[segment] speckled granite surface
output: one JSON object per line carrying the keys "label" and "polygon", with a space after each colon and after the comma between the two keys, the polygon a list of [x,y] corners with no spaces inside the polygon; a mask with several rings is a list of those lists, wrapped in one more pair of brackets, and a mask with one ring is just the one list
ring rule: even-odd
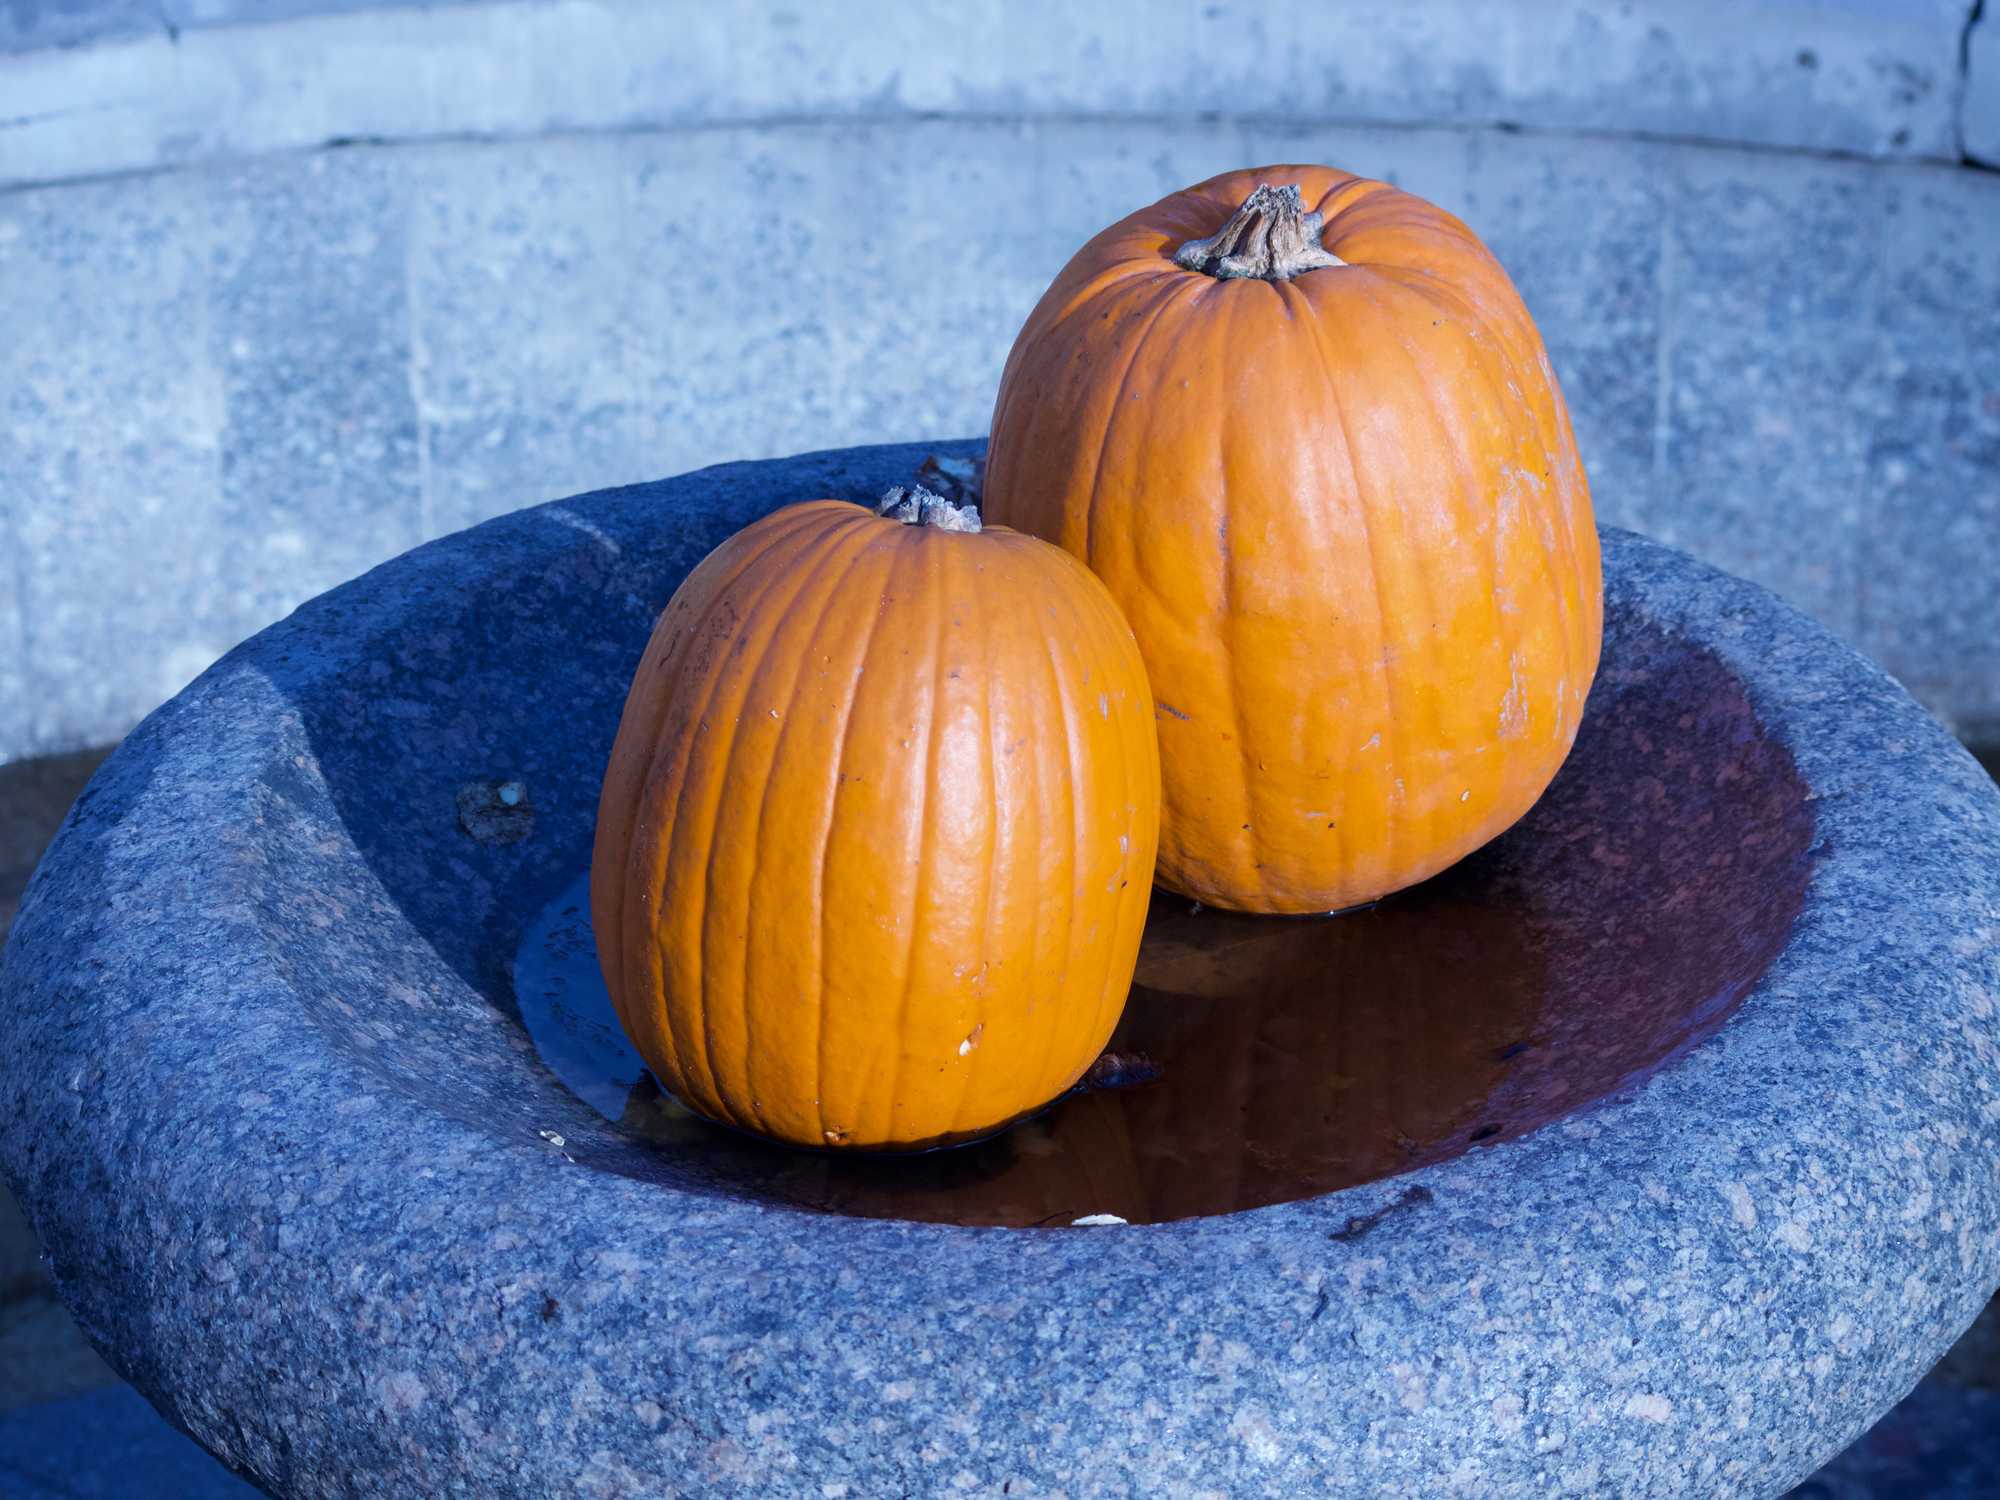
{"label": "speckled granite surface", "polygon": [[[825,492],[863,497],[912,472],[926,448],[857,450],[718,470],[523,512],[421,549],[319,599],[242,647],[129,736],[79,802],[27,894],[0,976],[0,1160],[44,1238],[65,1297],[122,1373],[222,1457],[280,1496],[809,1495],[1777,1494],[1853,1438],[1916,1382],[2000,1282],[2000,798],[1974,762],[1885,677],[1776,600],[1631,536],[1606,538],[1613,619],[1689,637],[1727,663],[1811,790],[1818,865],[1788,947],[1724,1031],[1629,1095],[1502,1147],[1317,1200],[1139,1229],[1012,1231],[860,1220],[774,1208],[679,1179],[551,1080],[512,1019],[503,962],[521,925],[575,868],[627,674],[672,585],[715,540],[772,505]],[[460,790],[513,778],[534,800],[530,837],[483,841],[460,828]]]}

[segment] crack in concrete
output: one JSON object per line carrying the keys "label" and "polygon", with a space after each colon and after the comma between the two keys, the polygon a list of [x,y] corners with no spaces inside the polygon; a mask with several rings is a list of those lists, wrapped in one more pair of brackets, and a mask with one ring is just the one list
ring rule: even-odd
{"label": "crack in concrete", "polygon": [[[1989,169],[1963,157],[1879,153],[1854,149],[1755,142],[1682,132],[1526,125],[1498,118],[1439,121],[1387,121],[1366,116],[1201,112],[1192,116],[1151,112],[1090,112],[992,113],[965,111],[908,111],[879,113],[813,112],[728,116],[696,121],[648,122],[521,131],[438,131],[400,135],[333,135],[311,142],[240,152],[221,152],[195,159],[45,177],[0,179],[0,199],[20,192],[207,169],[333,150],[364,148],[392,149],[446,145],[483,145],[628,137],[644,138],[744,130],[806,130],[945,125],[991,128],[1106,126],[1185,126],[1190,120],[1230,129],[1361,130],[1418,134],[1500,135],[1540,139],[1660,145],[1753,155],[1858,162],[1887,167]],[[0,121],[0,131],[17,122]]]}
{"label": "crack in concrete", "polygon": [[24,127],[47,121],[115,109],[117,105],[93,104],[61,109],[43,111],[17,116],[0,118],[0,130]]}

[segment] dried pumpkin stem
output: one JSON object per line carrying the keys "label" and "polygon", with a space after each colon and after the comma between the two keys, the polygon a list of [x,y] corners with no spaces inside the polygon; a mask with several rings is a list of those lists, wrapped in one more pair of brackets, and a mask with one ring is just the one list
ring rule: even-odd
{"label": "dried pumpkin stem", "polygon": [[976,533],[982,529],[978,509],[971,505],[958,505],[920,486],[895,486],[885,492],[876,507],[876,514],[907,524],[932,527],[944,531]]}
{"label": "dried pumpkin stem", "polygon": [[1343,266],[1344,262],[1321,247],[1322,213],[1305,211],[1298,186],[1259,184],[1220,231],[1205,239],[1194,239],[1183,244],[1173,257],[1178,265],[1222,279],[1254,278],[1282,282],[1314,269]]}

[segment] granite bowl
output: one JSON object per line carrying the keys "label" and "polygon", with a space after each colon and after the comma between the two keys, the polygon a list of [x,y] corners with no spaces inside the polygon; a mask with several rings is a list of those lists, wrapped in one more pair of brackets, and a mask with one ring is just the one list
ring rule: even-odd
{"label": "granite bowl", "polygon": [[[690,1126],[597,1030],[574,910],[601,774],[627,681],[655,616],[689,567],[726,534],[779,504],[826,494],[864,499],[973,444],[932,444],[743,464],[529,509],[425,546],[321,597],[240,647],[132,733],[82,795],[27,892],[0,974],[0,1154],[79,1322],[116,1369],[222,1460],[278,1496],[1050,1495],[1776,1495],[1845,1445],[1914,1385],[2000,1283],[2000,797],[1972,760],[1886,676],[1771,596],[1638,537],[1606,531],[1606,656],[1573,760],[1529,820],[1465,866],[1375,912],[1291,930],[1223,928],[1162,898],[1129,1023],[1165,1062],[1150,1083],[1063,1100],[1026,1138],[900,1167],[832,1167]],[[1173,1134],[1185,1145],[1077,1183],[1035,1167]],[[1282,975],[1243,1021],[1245,965]],[[1338,1128],[1299,1121],[1339,1078]],[[1287,1053],[1282,1085],[1255,1056]]]}

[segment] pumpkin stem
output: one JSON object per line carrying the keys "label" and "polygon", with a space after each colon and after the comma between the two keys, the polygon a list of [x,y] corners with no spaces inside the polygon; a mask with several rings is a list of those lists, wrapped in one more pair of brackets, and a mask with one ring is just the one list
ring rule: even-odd
{"label": "pumpkin stem", "polygon": [[958,505],[920,486],[896,486],[886,491],[876,507],[876,514],[907,524],[932,527],[944,531],[976,533],[982,529],[978,509],[971,505]]}
{"label": "pumpkin stem", "polygon": [[1305,211],[1298,186],[1259,184],[1220,231],[1205,239],[1187,240],[1173,256],[1178,265],[1222,279],[1254,278],[1285,282],[1309,270],[1347,264],[1320,246],[1323,214]]}

